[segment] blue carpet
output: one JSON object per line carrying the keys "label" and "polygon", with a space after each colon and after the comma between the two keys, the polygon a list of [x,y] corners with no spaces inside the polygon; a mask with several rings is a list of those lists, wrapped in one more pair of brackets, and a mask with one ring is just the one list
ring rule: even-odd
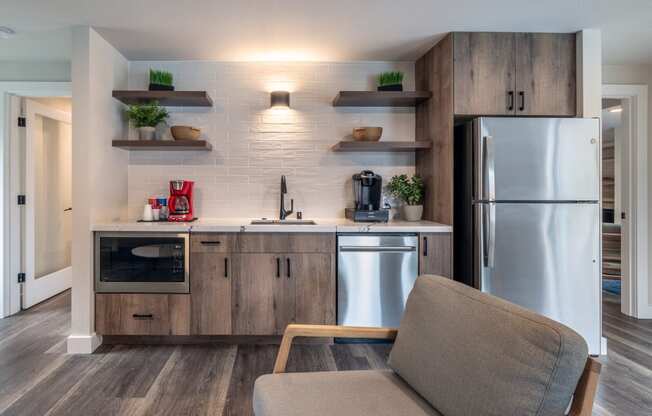
{"label": "blue carpet", "polygon": [[603,290],[613,294],[620,295],[621,293],[621,280],[603,279],[602,282],[602,288]]}

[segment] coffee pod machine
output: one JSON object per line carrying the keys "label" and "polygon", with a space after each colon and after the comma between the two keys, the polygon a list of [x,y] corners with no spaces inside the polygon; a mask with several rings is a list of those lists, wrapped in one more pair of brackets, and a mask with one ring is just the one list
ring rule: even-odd
{"label": "coffee pod machine", "polygon": [[387,222],[389,219],[389,210],[381,208],[382,192],[382,177],[369,170],[365,170],[357,174],[353,175],[352,180],[354,197],[355,199],[355,208],[345,208],[345,217],[356,222]]}
{"label": "coffee pod machine", "polygon": [[168,203],[168,208],[169,212],[168,217],[168,221],[173,222],[183,222],[192,221],[195,219],[193,209],[193,190],[194,182],[183,180],[174,180],[170,182],[170,195]]}

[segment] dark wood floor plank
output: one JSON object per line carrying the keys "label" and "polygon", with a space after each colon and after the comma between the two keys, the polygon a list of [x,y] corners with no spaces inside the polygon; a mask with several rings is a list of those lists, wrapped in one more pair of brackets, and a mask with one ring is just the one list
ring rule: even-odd
{"label": "dark wood floor plank", "polygon": [[[278,344],[229,344],[207,343],[199,345],[104,345],[93,355],[65,355],[65,338],[69,330],[70,309],[70,294],[64,293],[29,310],[0,321],[0,415],[120,415],[131,416],[154,415],[252,415],[253,384],[259,375],[270,373],[278,350]],[[621,314],[618,296],[605,295],[603,302],[603,334],[608,340],[608,355],[600,357],[603,368],[594,411],[595,416],[652,415],[652,320],[642,321]],[[288,363],[288,371],[324,371],[386,368],[391,344],[348,344],[300,343],[292,347]]]}

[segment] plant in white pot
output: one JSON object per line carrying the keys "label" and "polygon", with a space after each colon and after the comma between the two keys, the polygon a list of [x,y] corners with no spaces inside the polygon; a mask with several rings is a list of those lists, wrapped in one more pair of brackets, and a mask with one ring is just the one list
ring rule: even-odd
{"label": "plant in white pot", "polygon": [[167,119],[169,115],[166,109],[158,105],[158,102],[154,101],[144,104],[129,105],[126,111],[127,116],[139,133],[139,139],[144,140],[152,140],[156,139],[156,126]]}
{"label": "plant in white pot", "polygon": [[418,175],[413,175],[410,179],[406,174],[393,176],[387,185],[387,189],[391,195],[404,202],[402,209],[402,215],[404,220],[411,221],[417,221],[421,220],[423,212],[423,207],[422,203],[424,195],[424,191],[425,187],[422,179]]}

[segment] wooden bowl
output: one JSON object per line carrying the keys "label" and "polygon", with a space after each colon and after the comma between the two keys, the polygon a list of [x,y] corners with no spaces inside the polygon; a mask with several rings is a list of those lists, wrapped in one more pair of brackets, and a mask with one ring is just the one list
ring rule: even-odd
{"label": "wooden bowl", "polygon": [[200,129],[188,126],[171,126],[170,130],[172,135],[175,140],[198,140],[200,136],[201,131]]}
{"label": "wooden bowl", "polygon": [[352,135],[354,140],[359,141],[376,141],[380,140],[383,131],[382,127],[361,127],[359,128],[354,128]]}

